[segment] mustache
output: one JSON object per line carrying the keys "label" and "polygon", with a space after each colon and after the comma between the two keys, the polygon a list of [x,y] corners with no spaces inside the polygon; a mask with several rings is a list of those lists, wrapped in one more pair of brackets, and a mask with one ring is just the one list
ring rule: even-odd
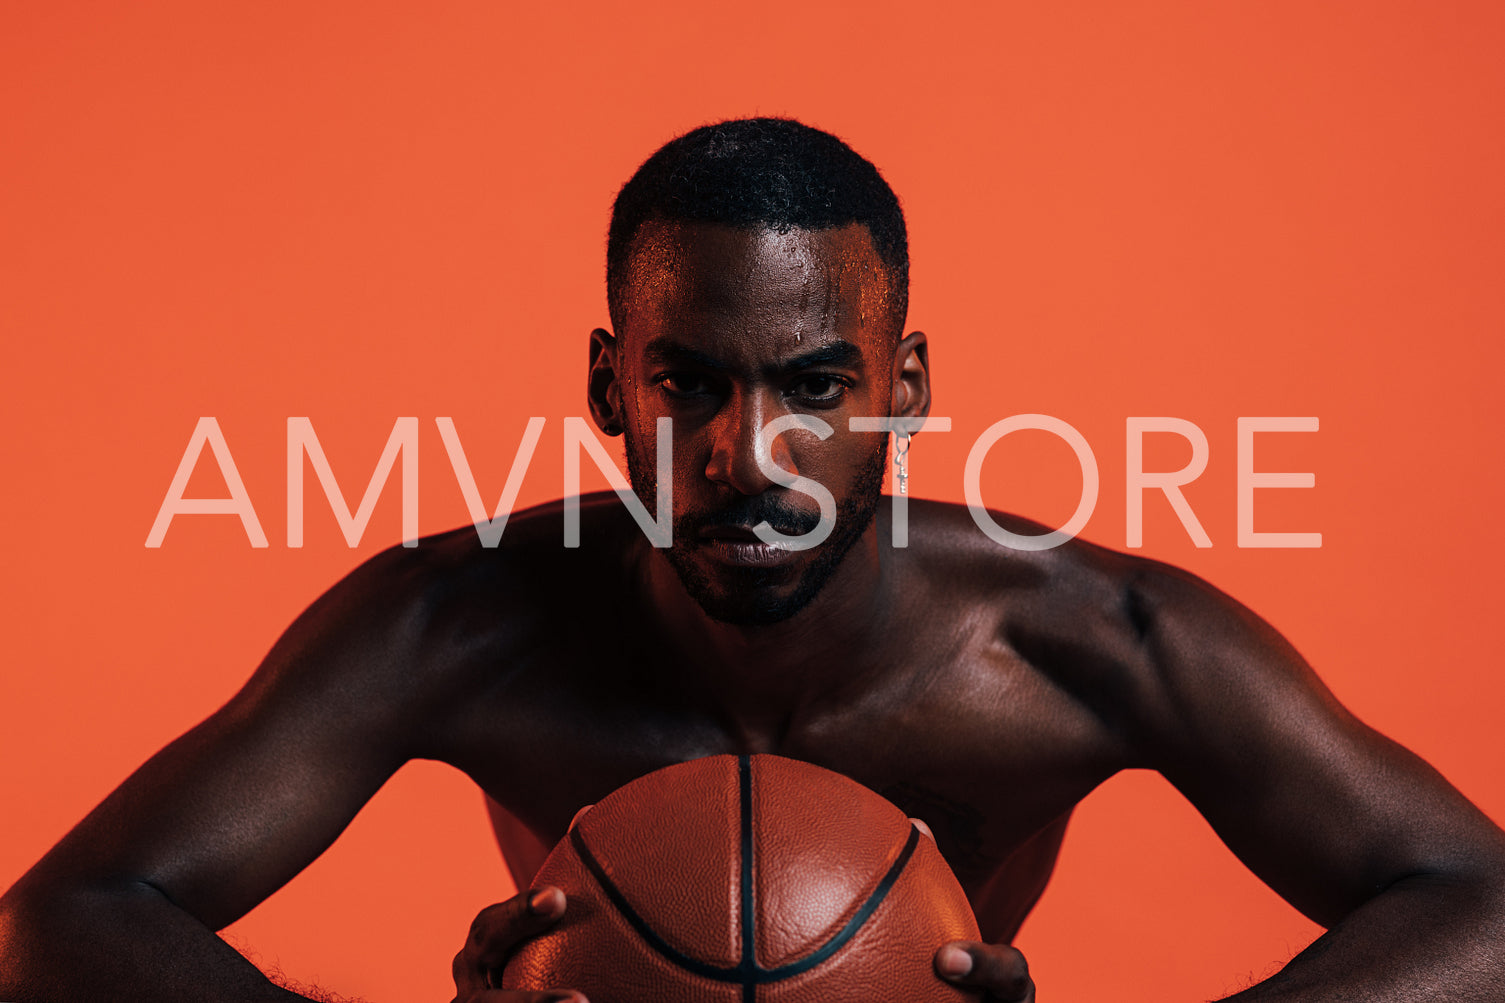
{"label": "mustache", "polygon": [[673,530],[675,540],[690,540],[695,538],[701,530],[715,526],[737,526],[751,528],[765,521],[775,530],[786,535],[802,535],[811,532],[819,525],[820,513],[797,507],[775,494],[740,497],[719,508],[688,512],[675,520]]}

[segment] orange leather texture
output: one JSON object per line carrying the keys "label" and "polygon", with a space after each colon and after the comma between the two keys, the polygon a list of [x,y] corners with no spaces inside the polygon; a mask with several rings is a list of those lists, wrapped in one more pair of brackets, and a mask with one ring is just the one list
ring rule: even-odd
{"label": "orange leather texture", "polygon": [[[534,883],[559,885],[570,899],[566,916],[553,931],[525,945],[506,968],[503,984],[509,988],[577,988],[594,1002],[750,1000],[786,1003],[884,998],[940,1003],[970,998],[936,977],[931,964],[935,949],[949,940],[976,938],[977,928],[964,894],[930,838],[911,835],[912,825],[898,808],[856,782],[815,765],[759,754],[742,766],[735,756],[716,756],[671,766],[628,784],[592,807],[551,853]],[[751,845],[751,872],[744,887],[742,853],[744,835]],[[743,954],[744,937],[754,945],[755,966]],[[718,975],[693,971],[697,964],[723,970]],[[823,958],[817,953],[834,941],[840,946]],[[750,899],[749,923],[743,923],[743,903]],[[581,845],[600,871],[582,859]],[[649,941],[656,934],[667,950]]]}

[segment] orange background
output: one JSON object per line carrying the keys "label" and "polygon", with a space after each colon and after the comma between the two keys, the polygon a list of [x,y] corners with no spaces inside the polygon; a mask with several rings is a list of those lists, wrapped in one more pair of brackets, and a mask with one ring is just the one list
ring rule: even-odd
{"label": "orange background", "polygon": [[[1145,553],[1185,565],[1245,601],[1287,634],[1356,713],[1420,752],[1497,819],[1505,816],[1496,719],[1504,691],[1493,632],[1505,552],[1498,402],[1505,221],[1505,10],[1495,3],[1198,3],[640,5],[289,3],[255,5],[10,3],[1,14],[0,309],[6,364],[3,436],[6,654],[0,676],[0,886],[7,885],[139,762],[230,697],[283,626],[338,575],[400,535],[394,481],[357,552],[347,549],[311,476],[305,548],[285,547],[285,418],[309,415],[353,505],[397,416],[421,418],[421,528],[428,533],[468,521],[432,419],[453,416],[488,504],[495,502],[528,415],[550,419],[520,503],[559,495],[561,417],[583,413],[585,333],[605,319],[602,258],[609,199],[638,162],[668,137],[715,117],[789,113],[842,135],[883,169],[908,209],[914,262],[911,325],[931,333],[937,408],[956,431],[915,441],[915,493],[960,501],[966,448],[991,422],[1021,411],[1056,415],[1083,431],[1102,466],[1102,496],[1086,537],[1124,546],[1124,418],[1172,414],[1207,432],[1212,464],[1186,492],[1216,546],[1195,550],[1160,496],[1146,497]],[[1057,877],[1019,941],[1050,1000],[1192,1000],[1237,989],[1284,962],[1315,930],[1243,870],[1192,811],[1157,777],[1120,776],[1087,800],[1074,823]],[[397,775],[324,858],[229,933],[297,978],[380,1001],[449,999],[448,961],[475,909],[510,892],[473,787],[449,768],[415,763]],[[180,516],[157,551],[142,545],[199,415],[217,416],[273,546],[254,551],[231,516]],[[1257,529],[1322,532],[1321,550],[1239,550],[1235,538],[1235,422],[1239,415],[1319,416],[1321,432],[1260,437],[1259,469],[1316,472],[1316,489],[1259,492]],[[1058,440],[1015,435],[993,450],[983,485],[990,505],[1064,522],[1079,487],[1074,460]],[[1148,449],[1151,469],[1179,468],[1189,451],[1167,435]],[[223,494],[206,456],[189,494]]]}

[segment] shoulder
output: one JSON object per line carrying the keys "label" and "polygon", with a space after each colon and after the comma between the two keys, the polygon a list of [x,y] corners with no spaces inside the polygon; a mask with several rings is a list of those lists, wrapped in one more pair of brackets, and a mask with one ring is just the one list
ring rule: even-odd
{"label": "shoulder", "polygon": [[242,696],[252,701],[271,694],[357,699],[373,714],[386,710],[409,717],[433,715],[489,686],[544,635],[556,634],[584,608],[620,594],[635,547],[629,531],[637,529],[612,494],[581,497],[581,546],[564,547],[564,501],[556,501],[511,515],[497,547],[484,546],[475,528],[469,526],[422,538],[414,547],[393,546],[369,558],[316,599],[281,636]]}
{"label": "shoulder", "polygon": [[[1132,629],[1139,622],[1143,603],[1157,596],[1173,602],[1173,595],[1185,589],[1187,600],[1199,592],[1209,597],[1220,594],[1185,571],[1142,557],[1121,553],[1076,538],[1044,551],[1015,549],[985,536],[967,505],[929,501],[912,502],[911,564],[925,581],[953,580],[984,601],[1005,599],[1017,611],[1027,611],[1029,621],[1074,621],[1086,615]],[[1048,529],[1023,517],[990,510],[986,517],[998,526],[1020,537],[1041,536]]]}
{"label": "shoulder", "polygon": [[[1188,727],[1188,713],[1223,720],[1254,705],[1313,699],[1327,706],[1332,700],[1294,648],[1256,614],[1197,575],[1162,562],[1116,551],[1077,539],[1047,551],[1013,551],[982,534],[965,505],[919,502],[912,512],[916,572],[923,587],[949,591],[968,608],[987,611],[999,642],[1085,705],[1135,747],[1157,735]],[[1037,535],[1046,529],[1018,516],[989,512],[999,525],[1020,535]]]}
{"label": "shoulder", "polygon": [[[475,603],[502,600],[531,607],[557,597],[556,589],[578,595],[580,590],[617,584],[622,568],[633,552],[633,522],[612,493],[600,493],[569,500],[555,500],[511,515],[499,540],[488,546],[470,525],[422,538],[413,546],[393,546],[372,557],[331,588],[316,602],[339,607],[356,606],[369,611],[368,618],[427,628]],[[566,506],[571,501],[578,507],[581,530],[579,547],[565,545]]]}
{"label": "shoulder", "polygon": [[[1077,538],[1047,550],[1031,551],[1010,548],[983,535],[966,505],[919,500],[913,504],[915,570],[925,578],[963,580],[980,593],[1008,599],[1035,614],[1030,619],[1075,619],[1087,613],[1143,637],[1156,629],[1181,625],[1198,629],[1258,623],[1258,618],[1229,596],[1189,571],[1143,556],[1123,553]],[[990,510],[987,514],[1000,527],[1021,536],[1039,536],[1047,529],[1023,517]]]}

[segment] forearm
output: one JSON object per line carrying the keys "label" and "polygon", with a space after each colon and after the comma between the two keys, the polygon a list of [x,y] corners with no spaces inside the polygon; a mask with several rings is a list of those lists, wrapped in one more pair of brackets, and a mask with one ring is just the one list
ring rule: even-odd
{"label": "forearm", "polygon": [[1270,1003],[1299,1000],[1303,1003],[1413,1001],[1419,999],[1465,1003],[1505,1000],[1505,874],[1475,881],[1429,875],[1402,879],[1360,907],[1307,948],[1272,978],[1229,998],[1230,1003]]}
{"label": "forearm", "polygon": [[273,985],[254,965],[148,884],[131,884],[109,889],[28,889],[23,881],[0,901],[0,999],[17,1003],[119,999],[172,1003],[212,999],[220,1003],[297,1003],[308,999]]}

